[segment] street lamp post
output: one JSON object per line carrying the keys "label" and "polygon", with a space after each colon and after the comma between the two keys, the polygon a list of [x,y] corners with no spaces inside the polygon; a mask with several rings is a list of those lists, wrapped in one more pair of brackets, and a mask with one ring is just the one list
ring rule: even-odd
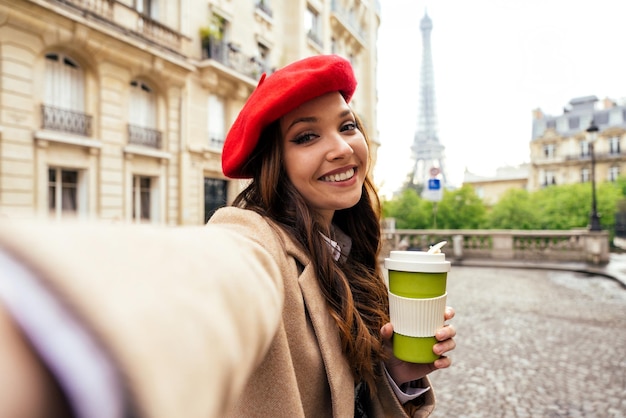
{"label": "street lamp post", "polygon": [[592,118],[590,125],[586,130],[588,137],[589,148],[591,159],[591,172],[592,194],[592,207],[590,216],[590,220],[589,231],[601,231],[600,218],[597,211],[596,198],[595,169],[595,159],[594,146],[599,128],[595,124]]}

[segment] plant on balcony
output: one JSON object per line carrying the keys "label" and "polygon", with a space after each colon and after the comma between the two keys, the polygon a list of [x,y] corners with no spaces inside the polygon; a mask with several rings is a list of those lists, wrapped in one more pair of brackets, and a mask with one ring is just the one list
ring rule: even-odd
{"label": "plant on balcony", "polygon": [[212,15],[209,21],[208,25],[204,26],[199,29],[199,33],[203,49],[207,51],[207,52],[210,57],[210,50],[212,44],[218,43],[222,40],[224,32],[225,19],[217,15]]}

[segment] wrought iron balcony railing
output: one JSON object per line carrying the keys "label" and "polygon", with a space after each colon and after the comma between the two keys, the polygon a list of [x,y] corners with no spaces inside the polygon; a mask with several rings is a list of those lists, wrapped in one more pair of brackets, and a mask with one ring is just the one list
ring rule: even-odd
{"label": "wrought iron balcony railing", "polygon": [[130,124],[128,126],[128,140],[129,144],[144,146],[153,148],[157,149],[161,149],[162,141],[162,135],[160,131],[153,129]]}
{"label": "wrought iron balcony railing", "polygon": [[259,79],[264,72],[270,72],[264,64],[257,58],[253,56],[248,56],[242,53],[237,45],[230,42],[224,42],[213,38],[209,38],[203,41],[203,57],[206,59],[213,59],[230,68],[242,74],[255,79]]}
{"label": "wrought iron balcony railing", "polygon": [[220,150],[220,152],[223,148],[224,142],[225,141],[223,137],[214,135],[209,135],[208,144],[210,149],[215,150]]}
{"label": "wrought iron balcony railing", "polygon": [[[623,154],[618,151],[611,152],[605,153],[599,152],[595,152],[593,157],[597,160],[611,160],[620,159],[624,158],[624,154]],[[585,154],[579,153],[577,154],[571,154],[566,156],[565,159],[568,161],[591,161],[591,154],[589,153]]]}
{"label": "wrought iron balcony railing", "polygon": [[41,108],[42,124],[42,129],[49,129],[83,136],[90,137],[92,132],[92,116],[83,113],[42,104]]}

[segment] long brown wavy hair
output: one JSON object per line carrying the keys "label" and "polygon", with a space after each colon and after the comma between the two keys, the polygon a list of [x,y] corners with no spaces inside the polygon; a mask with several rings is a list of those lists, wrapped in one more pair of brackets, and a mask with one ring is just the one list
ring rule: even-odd
{"label": "long brown wavy hair", "polygon": [[[282,143],[279,122],[275,121],[263,131],[257,146],[247,164],[246,169],[253,174],[251,182],[234,201],[233,205],[253,210],[279,224],[290,236],[294,237],[311,258],[320,287],[326,299],[329,311],[336,323],[344,352],[351,366],[355,382],[364,381],[373,396],[376,391],[375,379],[382,374],[380,364],[384,357],[380,334],[381,327],[389,321],[388,310],[388,296],[378,259],[381,241],[380,212],[380,201],[368,174],[365,179],[360,200],[355,206],[334,212],[333,224],[352,238],[352,247],[346,261],[336,261],[322,234],[332,238],[332,233],[305,201],[288,178],[282,162]],[[362,123],[355,114],[357,127],[364,135],[369,147],[370,142],[362,127]]]}

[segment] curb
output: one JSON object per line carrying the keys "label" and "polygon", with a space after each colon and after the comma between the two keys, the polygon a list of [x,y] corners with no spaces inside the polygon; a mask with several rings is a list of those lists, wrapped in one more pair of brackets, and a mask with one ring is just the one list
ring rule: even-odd
{"label": "curb", "polygon": [[565,262],[561,263],[511,260],[503,260],[483,259],[451,260],[452,266],[500,268],[533,269],[562,271],[567,271],[605,277],[615,281],[624,289],[626,289],[626,261],[612,259],[607,265],[589,265],[585,263],[577,263]]}

